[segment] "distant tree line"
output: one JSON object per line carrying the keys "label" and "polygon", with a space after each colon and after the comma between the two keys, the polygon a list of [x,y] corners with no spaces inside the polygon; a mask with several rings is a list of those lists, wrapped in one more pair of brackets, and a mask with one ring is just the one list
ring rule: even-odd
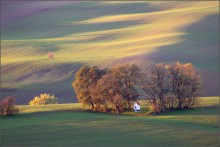
{"label": "distant tree line", "polygon": [[190,108],[196,103],[196,99],[201,88],[201,78],[196,72],[192,64],[188,63],[184,65],[178,62],[172,65],[157,64],[153,66],[148,74],[141,71],[139,67],[135,64],[129,65],[124,65],[108,69],[101,69],[96,66],[91,67],[87,66],[83,66],[77,71],[75,75],[75,79],[72,85],[76,93],[78,101],[85,106],[89,106],[92,110],[97,111],[103,112],[112,111],[117,114],[126,111],[131,111],[133,103],[138,100],[141,96],[145,98],[150,104],[152,108],[155,113],[160,113],[167,110],[186,109]]}

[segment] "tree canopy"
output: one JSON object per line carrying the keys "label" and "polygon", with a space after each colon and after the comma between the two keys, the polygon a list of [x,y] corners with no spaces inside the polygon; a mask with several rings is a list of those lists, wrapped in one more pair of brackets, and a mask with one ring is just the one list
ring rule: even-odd
{"label": "tree canopy", "polygon": [[201,78],[196,72],[192,63],[182,64],[178,62],[170,65],[161,64],[157,64],[152,66],[148,74],[142,72],[140,68],[136,64],[118,66],[113,68],[107,69],[100,69],[96,66],[91,67],[87,66],[83,66],[76,72],[74,81],[72,85],[77,95],[77,100],[85,106],[91,107],[95,111],[103,111],[101,112],[112,111],[117,114],[125,111],[131,111],[132,104],[139,99],[140,95],[140,91],[144,91],[144,94],[142,94],[145,98],[151,105],[154,112],[159,113],[168,110],[181,109],[185,109],[190,108],[196,103],[196,99],[199,95],[199,91],[201,88]]}

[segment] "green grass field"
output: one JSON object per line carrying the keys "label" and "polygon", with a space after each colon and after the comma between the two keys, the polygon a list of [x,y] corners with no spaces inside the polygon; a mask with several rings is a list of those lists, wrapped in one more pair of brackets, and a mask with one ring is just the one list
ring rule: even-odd
{"label": "green grass field", "polygon": [[[41,93],[47,92],[55,95],[60,98],[59,103],[75,102],[76,100],[73,89],[71,86],[74,78],[74,74],[81,65],[97,65],[102,68],[122,64],[134,63],[145,69],[149,67],[153,64],[162,62],[167,63],[184,62],[192,62],[202,77],[204,86],[203,91],[204,96],[214,96],[218,95],[219,85],[218,81],[219,75],[219,1],[205,1],[199,2],[193,1],[171,2],[148,1],[146,2],[140,1],[130,2],[132,1],[118,2],[112,1],[108,2],[94,1],[87,2],[57,1],[33,1],[17,2],[3,1],[1,9],[2,20],[1,31],[1,78],[2,96],[15,95],[19,104],[28,104],[29,101]],[[48,50],[54,53],[55,59],[51,61],[47,59]]]}
{"label": "green grass field", "polygon": [[201,146],[208,147],[219,147],[219,98],[217,97],[207,97],[205,98],[199,98],[200,105],[191,110],[178,111],[174,112],[168,112],[161,115],[144,115],[148,111],[136,113],[135,112],[118,115],[89,112],[82,108],[79,103],[67,104],[60,104],[44,106],[35,106],[19,105],[19,108],[23,110],[18,115],[10,117],[2,117],[0,122],[1,132],[1,143],[2,147],[52,147],[56,146],[58,147],[75,146],[79,147],[84,146],[101,147],[105,146],[114,147],[112,146],[121,147],[160,147],[184,147],[188,146],[197,147]]}

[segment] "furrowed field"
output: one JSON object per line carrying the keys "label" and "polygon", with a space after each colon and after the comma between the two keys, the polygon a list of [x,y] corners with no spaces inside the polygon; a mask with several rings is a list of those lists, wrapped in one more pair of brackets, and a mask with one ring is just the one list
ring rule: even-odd
{"label": "furrowed field", "polygon": [[32,106],[22,105],[18,106],[23,110],[18,115],[10,117],[2,117],[1,122],[1,138],[2,146],[7,147],[13,146],[32,147],[38,146],[43,147],[58,146],[56,147],[69,146],[87,147],[90,146],[98,147],[107,146],[111,147],[113,146],[128,147],[132,146],[143,147],[176,146],[181,147],[192,146],[219,147],[219,97],[207,97],[205,98],[199,98],[200,106],[193,109],[176,112],[168,112],[158,116],[149,115],[146,107],[140,112],[134,112],[117,115],[110,114],[89,112],[82,108],[78,103],[68,104],[61,104],[45,106]]}
{"label": "furrowed field", "polygon": [[[0,126],[0,146],[5,147],[100,147],[106,146],[113,147],[195,147],[199,146],[210,147],[220,147],[219,117],[219,92],[219,1],[213,1],[133,1],[38,1],[32,0],[30,1],[1,1],[1,100],[7,96],[15,97],[20,111],[17,115],[9,116],[1,113]],[[199,103],[192,109],[173,111],[168,111],[154,116],[145,96],[140,96],[139,92],[144,92],[139,89],[138,95],[141,108],[141,112],[126,111],[119,114],[95,112],[83,107],[78,102],[72,84],[76,73],[82,65],[97,66],[101,69],[114,67],[118,65],[135,64],[144,72],[148,74],[151,67],[157,63],[173,64],[178,61],[184,64],[191,63],[202,80],[202,89],[200,93]],[[59,99],[53,105],[31,106],[27,104],[42,93],[48,93]],[[49,51],[54,54],[54,58],[49,61],[48,56]],[[193,95],[183,95],[186,100]],[[162,89],[164,93],[171,89]],[[92,95],[97,97],[96,92]],[[89,85],[87,89],[93,86]],[[157,94],[151,97],[155,98]]]}
{"label": "furrowed field", "polygon": [[[71,85],[73,81],[75,73],[81,65],[97,65],[101,67],[109,67],[120,64],[127,64],[134,63],[145,69],[156,63],[174,63],[178,61],[186,63],[189,62],[193,64],[201,75],[203,80],[203,96],[214,96],[218,95],[219,85],[218,81],[219,77],[219,1],[201,2],[130,2],[79,2],[63,1],[65,2],[51,1],[44,2],[38,1],[12,2],[2,1],[1,18],[2,18],[1,33],[1,80],[2,96],[15,95],[19,104],[27,104],[35,96],[45,92],[53,94],[60,98],[58,103],[76,102],[75,94]],[[56,59],[50,60],[46,59],[48,51],[52,51]]]}

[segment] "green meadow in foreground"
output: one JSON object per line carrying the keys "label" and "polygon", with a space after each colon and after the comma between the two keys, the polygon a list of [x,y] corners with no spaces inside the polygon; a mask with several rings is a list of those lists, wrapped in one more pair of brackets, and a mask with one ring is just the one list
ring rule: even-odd
{"label": "green meadow in foreground", "polygon": [[20,105],[19,107],[21,110],[20,114],[10,117],[1,117],[1,145],[5,147],[11,147],[15,146],[28,147],[36,146],[45,147],[55,146],[59,147],[66,146],[94,146],[98,147],[107,146],[122,146],[126,147],[131,146],[145,147],[152,146],[181,146],[185,147],[192,146],[219,146],[219,97],[206,97],[199,99],[200,105],[191,110],[168,112],[161,115],[149,115],[149,112],[147,108],[142,108],[143,111],[138,113],[132,112],[118,115],[90,112],[82,108],[79,103],[69,104],[60,104],[41,106],[34,106]]}

